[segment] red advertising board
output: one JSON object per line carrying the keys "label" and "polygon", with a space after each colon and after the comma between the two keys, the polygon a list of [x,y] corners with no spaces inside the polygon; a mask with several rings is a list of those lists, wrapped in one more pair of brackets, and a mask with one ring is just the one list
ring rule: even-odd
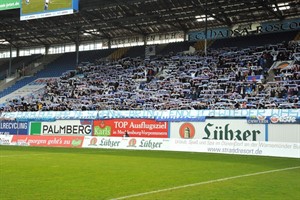
{"label": "red advertising board", "polygon": [[30,146],[35,146],[54,147],[76,147],[81,148],[84,140],[84,136],[30,136],[18,135],[14,135],[11,142],[12,144]]}
{"label": "red advertising board", "polygon": [[159,122],[152,119],[112,119],[108,120],[95,120],[93,125],[93,135],[95,136],[122,137],[125,133],[126,132],[128,133],[130,137],[156,138],[168,138],[168,122]]}

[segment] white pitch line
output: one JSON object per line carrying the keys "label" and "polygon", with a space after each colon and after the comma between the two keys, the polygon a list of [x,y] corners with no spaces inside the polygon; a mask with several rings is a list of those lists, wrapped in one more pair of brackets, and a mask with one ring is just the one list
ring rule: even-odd
{"label": "white pitch line", "polygon": [[285,168],[279,169],[266,171],[253,173],[242,175],[235,176],[224,178],[207,181],[184,185],[175,187],[158,190],[135,194],[121,197],[110,199],[113,200],[120,200],[135,197],[144,196],[146,195],[158,193],[165,192],[173,190],[176,190],[184,188],[197,186],[202,185],[219,182],[235,179],[252,176],[271,173],[284,171],[296,169],[300,168],[300,166],[298,166],[296,167]]}

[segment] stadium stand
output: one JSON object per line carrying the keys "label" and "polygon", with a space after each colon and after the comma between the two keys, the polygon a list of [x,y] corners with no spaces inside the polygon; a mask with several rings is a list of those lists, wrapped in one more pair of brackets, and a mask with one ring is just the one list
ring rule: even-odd
{"label": "stadium stand", "polygon": [[163,48],[157,52],[160,55],[167,55],[171,53],[176,54],[179,52],[187,51],[189,48],[189,47],[194,45],[194,42],[181,42],[179,43],[170,43],[168,44]]}
{"label": "stadium stand", "polygon": [[112,54],[115,50],[113,49],[106,49],[102,50],[86,51],[80,52],[79,57],[79,62],[92,62],[96,60],[105,58]]}
{"label": "stadium stand", "polygon": [[123,57],[129,57],[133,58],[138,57],[144,57],[145,47],[143,46],[136,46],[138,47],[133,47],[129,49],[128,50],[124,55]]}
{"label": "stadium stand", "polygon": [[[255,109],[276,108],[299,108],[299,13],[298,4],[291,0],[250,2],[243,0],[237,2],[215,1],[207,1],[203,2],[190,0],[172,1],[136,1],[129,0],[125,2],[94,0],[79,2],[79,11],[70,15],[28,20],[19,20],[19,10],[14,9],[0,13],[0,25],[3,29],[0,40],[1,57],[0,62],[0,80],[9,84],[0,85],[0,90],[5,89],[0,94],[3,111],[61,110],[146,109],[166,110],[171,109],[240,109],[251,108]],[[28,85],[44,85],[31,94],[13,96]],[[29,52],[38,54],[26,56]],[[12,59],[13,54],[18,56]]]}
{"label": "stadium stand", "polygon": [[[70,110],[132,110],[151,109],[155,110],[186,109],[238,109],[299,108],[300,84],[300,71],[299,62],[294,55],[299,53],[299,42],[280,43],[246,47],[248,48],[236,47],[210,48],[205,57],[202,50],[194,53],[177,53],[171,52],[148,59],[142,58],[141,47],[134,47],[129,50],[118,60],[94,59],[104,56],[111,55],[112,50],[100,54],[93,52],[89,57],[87,52],[83,54],[86,62],[82,62],[75,70],[75,53],[65,54],[50,64],[42,71],[38,73],[33,77],[23,79],[13,87],[8,89],[1,94],[2,97],[14,90],[38,78],[45,77],[61,77],[57,79],[50,79],[41,90],[27,96],[8,99],[2,110],[7,111]],[[181,49],[187,50],[190,43],[183,42]],[[171,50],[177,48],[181,43],[169,44]],[[278,62],[290,62],[289,65],[279,66]],[[261,44],[259,40],[253,43],[251,44]],[[214,43],[215,47],[219,45],[219,41]],[[86,61],[92,58],[95,62]],[[246,41],[246,37],[241,40]]]}
{"label": "stadium stand", "polygon": [[[30,56],[18,57],[12,59],[11,68],[11,70],[13,74],[17,73],[20,77],[24,72],[24,70],[26,66],[43,56],[40,54],[34,54]],[[6,76],[9,69],[9,59],[0,59],[3,61],[0,61],[0,80],[3,80]]]}

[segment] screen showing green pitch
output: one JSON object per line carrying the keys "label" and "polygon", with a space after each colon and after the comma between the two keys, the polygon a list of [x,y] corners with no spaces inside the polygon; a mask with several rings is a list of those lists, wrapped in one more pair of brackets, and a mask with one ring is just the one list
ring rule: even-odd
{"label": "screen showing green pitch", "polygon": [[20,0],[0,0],[0,11],[2,10],[15,9],[20,8]]}
{"label": "screen showing green pitch", "polygon": [[76,11],[78,11],[79,4],[79,0],[20,0],[21,2],[20,16],[20,20],[28,20],[42,18],[59,16],[64,15],[72,14]]}

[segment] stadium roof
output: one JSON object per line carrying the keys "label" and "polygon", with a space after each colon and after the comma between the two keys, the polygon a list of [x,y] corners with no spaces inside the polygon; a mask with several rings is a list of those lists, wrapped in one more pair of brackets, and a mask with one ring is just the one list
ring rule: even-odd
{"label": "stadium roof", "polygon": [[141,35],[145,36],[152,34],[179,31],[187,32],[192,30],[205,29],[205,20],[197,20],[196,16],[202,17],[207,12],[209,18],[214,20],[208,20],[208,28],[230,26],[237,24],[259,22],[264,21],[281,20],[300,16],[300,0],[256,0],[254,1],[244,0],[140,0],[81,0],[78,13],[70,15],[24,21],[20,21],[20,9],[0,11],[0,49],[8,49],[11,44],[14,48],[18,48],[34,46],[47,46],[53,44],[73,43],[79,39],[79,41],[86,41],[117,38],[118,37]]}

